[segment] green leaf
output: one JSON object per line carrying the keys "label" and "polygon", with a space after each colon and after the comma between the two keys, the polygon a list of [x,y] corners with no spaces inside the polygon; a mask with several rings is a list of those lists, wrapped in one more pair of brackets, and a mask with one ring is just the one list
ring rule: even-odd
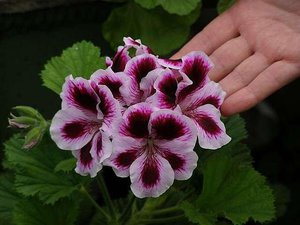
{"label": "green leaf", "polygon": [[44,66],[44,70],[40,73],[43,81],[43,85],[47,87],[58,94],[61,92],[62,86],[65,81],[65,77],[71,74],[75,77],[80,76],[89,79],[92,73],[101,68],[105,68],[105,61],[103,57],[100,57],[100,49],[91,43],[86,41],[82,41],[73,45],[72,47],[68,48],[62,52],[62,55],[58,57],[54,57]]}
{"label": "green leaf", "polygon": [[16,192],[13,182],[13,176],[9,176],[7,173],[6,175],[2,174],[0,177],[0,218],[1,224],[3,224],[7,225],[11,224],[12,216],[12,212],[15,205],[18,200],[19,196]]}
{"label": "green leaf", "polygon": [[56,172],[60,171],[67,172],[71,171],[75,168],[76,164],[76,159],[74,158],[69,158],[71,159],[67,159],[62,161],[57,164],[54,170]]}
{"label": "green leaf", "polygon": [[80,176],[76,175],[75,173],[66,175],[64,172],[55,172],[54,169],[58,163],[70,157],[71,153],[58,149],[47,133],[44,137],[39,146],[35,147],[30,151],[26,151],[22,150],[22,145],[24,144],[24,140],[20,138],[17,134],[5,143],[5,152],[6,160],[5,165],[16,171],[16,176],[15,185],[18,192],[26,196],[38,195],[39,199],[48,204],[52,204],[61,198],[69,196],[76,190],[79,188]]}
{"label": "green leaf", "polygon": [[78,213],[78,202],[65,199],[56,203],[55,205],[46,205],[42,203],[36,199],[30,198],[19,202],[16,206],[14,213],[14,224],[17,225],[70,225],[74,224]]}
{"label": "green leaf", "polygon": [[231,142],[219,149],[215,151],[212,151],[200,149],[199,151],[200,151],[199,155],[200,159],[199,165],[202,166],[205,164],[209,157],[213,156],[214,155],[220,155],[227,156],[233,158],[237,161],[240,161],[241,163],[248,164],[252,163],[252,158],[250,153],[250,149],[244,144],[241,142],[247,138],[247,131],[245,127],[245,122],[241,116],[237,115],[236,115],[224,119],[224,122],[226,129],[227,134],[232,138]]}
{"label": "green leaf", "polygon": [[122,38],[125,36],[130,36],[136,39],[141,39],[143,43],[149,46],[156,54],[167,54],[179,47],[187,40],[190,32],[190,27],[195,21],[199,15],[199,11],[197,7],[189,16],[178,16],[169,14],[160,8],[158,8],[151,10],[147,10],[132,2],[129,3],[119,8],[114,9],[107,20],[103,25],[103,34],[106,40],[110,43],[113,48],[115,48],[122,43]]}
{"label": "green leaf", "polygon": [[209,214],[200,213],[202,214],[200,214],[198,210],[192,203],[185,201],[180,206],[183,210],[187,218],[193,223],[204,225],[215,225],[216,221],[217,223],[217,218]]}
{"label": "green leaf", "polygon": [[148,9],[152,9],[160,5],[161,6],[168,12],[173,14],[177,14],[182,16],[191,13],[201,2],[201,0],[183,0],[185,1],[179,0],[134,0],[143,7]]}
{"label": "green leaf", "polygon": [[243,118],[239,115],[235,115],[225,119],[225,121],[224,121],[227,133],[232,139],[228,146],[232,146],[247,138],[248,136],[247,131],[245,127],[245,122]]}
{"label": "green leaf", "polygon": [[237,0],[219,0],[217,7],[218,13],[220,14],[222,13],[232,6],[236,1]]}
{"label": "green leaf", "polygon": [[[266,185],[265,178],[256,171],[249,165],[243,165],[238,161],[232,158],[222,155],[214,155],[208,159],[203,169],[203,177],[204,177],[202,194],[193,203],[193,210],[197,210],[197,212],[203,216],[197,221],[199,224],[203,223],[203,217],[208,221],[214,221],[219,217],[224,217],[232,221],[234,225],[244,224],[251,218],[256,221],[263,222],[269,221],[274,218],[275,214],[274,201],[274,197],[271,188]],[[195,220],[190,216],[196,214],[190,208],[182,207],[189,219]],[[210,223],[205,224],[210,225]]]}

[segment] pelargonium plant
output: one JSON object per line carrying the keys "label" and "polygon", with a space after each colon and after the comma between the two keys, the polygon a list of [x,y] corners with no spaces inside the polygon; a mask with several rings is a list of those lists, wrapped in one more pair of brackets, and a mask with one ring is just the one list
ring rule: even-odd
{"label": "pelargonium plant", "polygon": [[[62,56],[53,58],[46,64],[42,74],[43,84],[61,96],[61,109],[56,113],[51,121],[47,121],[37,110],[27,106],[16,106],[9,120],[9,126],[23,130],[5,142],[5,156],[3,165],[7,172],[0,175],[0,221],[6,224],[25,225],[52,225],[56,224],[73,225],[146,225],[159,224],[190,225],[194,224],[205,225],[244,224],[250,219],[261,222],[271,221],[275,214],[273,190],[266,184],[266,179],[253,168],[250,152],[243,141],[247,136],[244,122],[238,115],[227,118],[221,117],[220,108],[226,95],[219,84],[209,79],[208,73],[213,66],[208,56],[199,51],[190,53],[177,60],[165,59],[154,54],[151,49],[137,40],[127,37],[112,58],[99,58],[99,49],[90,43],[83,41],[64,51]],[[110,173],[122,178],[131,177],[125,180],[110,177]],[[115,184],[116,180],[120,181],[122,185]]]}
{"label": "pelargonium plant", "polygon": [[[71,75],[67,77],[61,94],[62,107],[53,118],[50,130],[51,136],[60,149],[70,150],[77,159],[76,172],[82,175],[89,175],[94,178],[104,165],[111,166],[119,177],[130,177],[132,191],[136,197],[158,197],[171,187],[175,180],[186,180],[190,178],[197,165],[198,156],[194,150],[197,139],[200,146],[205,149],[217,149],[228,143],[231,139],[226,133],[225,127],[220,117],[220,107],[225,97],[225,93],[218,84],[210,80],[207,74],[212,66],[210,59],[202,52],[193,52],[176,61],[161,59],[152,53],[151,49],[139,41],[124,37],[124,46],[120,46],[114,58],[106,58],[107,69],[94,71],[89,80],[79,77],[74,79]],[[134,50],[132,56],[130,50]]]}

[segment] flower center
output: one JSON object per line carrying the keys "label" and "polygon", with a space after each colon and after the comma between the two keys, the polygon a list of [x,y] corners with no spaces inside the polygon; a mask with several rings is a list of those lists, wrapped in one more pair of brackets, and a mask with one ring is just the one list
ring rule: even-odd
{"label": "flower center", "polygon": [[148,137],[146,146],[146,150],[148,155],[155,155],[156,151],[157,153],[157,148],[156,148],[154,143],[154,139],[150,136],[151,137]]}

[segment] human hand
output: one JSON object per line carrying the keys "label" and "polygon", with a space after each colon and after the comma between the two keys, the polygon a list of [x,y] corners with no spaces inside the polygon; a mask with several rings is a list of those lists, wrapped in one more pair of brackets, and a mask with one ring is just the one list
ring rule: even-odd
{"label": "human hand", "polygon": [[214,20],[171,58],[179,58],[191,51],[202,50],[211,58],[215,66],[209,73],[209,77],[220,84],[227,95],[221,109],[222,113],[227,116],[244,111],[252,107],[283,86],[300,76],[300,0],[239,0],[235,5]]}

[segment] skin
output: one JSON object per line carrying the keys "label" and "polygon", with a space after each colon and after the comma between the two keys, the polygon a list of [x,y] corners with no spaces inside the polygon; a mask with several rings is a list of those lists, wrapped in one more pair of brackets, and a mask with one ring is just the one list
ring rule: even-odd
{"label": "skin", "polygon": [[172,58],[180,58],[191,51],[203,50],[207,55],[209,55],[215,66],[209,73],[210,78],[220,84],[227,95],[221,109],[223,115],[227,116],[244,111],[254,106],[277,90],[299,77],[300,73],[300,0],[239,0],[228,10],[219,16],[208,25],[190,41],[178,52]]}

